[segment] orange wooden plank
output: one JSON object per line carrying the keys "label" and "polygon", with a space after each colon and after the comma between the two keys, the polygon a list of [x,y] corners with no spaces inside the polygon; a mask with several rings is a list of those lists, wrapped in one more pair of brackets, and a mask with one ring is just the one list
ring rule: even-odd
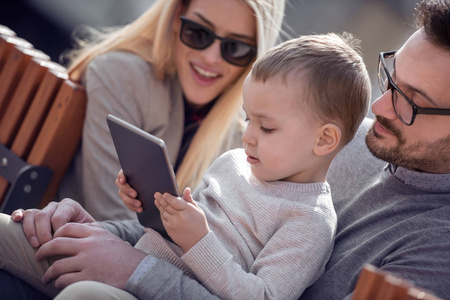
{"label": "orange wooden plank", "polygon": [[[63,81],[68,78],[67,72],[62,66],[58,65],[60,67],[52,66],[48,66],[49,68],[45,74],[27,113],[19,129],[11,147],[11,151],[26,160],[33,144],[34,143],[47,115],[59,89]],[[50,62],[44,64],[48,65]]]}
{"label": "orange wooden plank", "polygon": [[0,73],[6,61],[9,57],[14,46],[19,46],[23,48],[33,48],[33,45],[24,39],[14,36],[7,35],[3,34],[0,33]]}
{"label": "orange wooden plank", "polygon": [[383,280],[378,289],[374,298],[374,300],[396,300],[405,299],[408,290],[410,285],[407,281],[391,274],[384,274]]}
{"label": "orange wooden plank", "polygon": [[408,289],[408,292],[404,300],[414,300],[418,299],[423,300],[443,300],[443,299],[436,296],[432,293],[428,291],[426,291],[414,286],[413,286]]}
{"label": "orange wooden plank", "polygon": [[14,105],[9,105],[6,109],[4,117],[0,121],[0,143],[8,147],[10,147],[15,136],[22,121],[39,86],[46,69],[41,60],[33,57],[27,65],[15,91],[10,101]]}
{"label": "orange wooden plank", "polygon": [[6,194],[8,190],[10,185],[8,181],[4,178],[0,176],[0,205],[1,205],[3,200],[6,196]]}
{"label": "orange wooden plank", "polygon": [[9,104],[13,94],[16,89],[22,75],[25,69],[32,57],[49,60],[50,58],[45,54],[41,51],[34,49],[29,49],[16,46],[13,49],[0,74],[0,120],[1,120]]}
{"label": "orange wooden plank", "polygon": [[49,168],[53,171],[53,176],[42,202],[41,207],[52,201],[55,194],[80,142],[85,113],[86,103],[86,95],[83,87],[66,79],[63,83],[53,104],[27,160],[28,163]]}
{"label": "orange wooden plank", "polygon": [[363,300],[374,299],[373,295],[375,295],[381,284],[383,280],[383,274],[379,272],[379,271],[376,267],[369,264],[366,264],[361,271],[353,293],[352,300]]}

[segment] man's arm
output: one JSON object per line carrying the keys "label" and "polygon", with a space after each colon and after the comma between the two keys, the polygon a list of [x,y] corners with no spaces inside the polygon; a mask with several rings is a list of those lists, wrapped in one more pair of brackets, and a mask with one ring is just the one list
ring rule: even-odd
{"label": "man's arm", "polygon": [[119,237],[123,240],[128,242],[134,246],[137,242],[145,233],[144,228],[138,221],[134,220],[122,220],[120,221],[105,221],[97,222],[105,229]]}
{"label": "man's arm", "polygon": [[[139,237],[143,230],[139,223],[129,222],[106,222],[98,223],[83,209],[79,203],[70,199],[66,199],[60,202],[53,202],[43,209],[23,210],[16,210],[11,217],[15,222],[22,222],[25,234],[30,242],[34,240],[34,247],[46,244],[40,248],[36,256],[37,260],[54,255],[64,255],[68,257],[58,260],[49,268],[44,277],[45,282],[56,278],[55,287],[62,288],[71,283],[82,280],[96,280],[114,286],[123,288],[128,279],[126,290],[136,295],[141,295],[143,299],[148,295],[157,299],[199,299],[217,299],[196,281],[184,275],[182,271],[168,263],[145,254],[116,237],[112,233],[130,242]],[[102,226],[110,231],[103,230]],[[66,224],[72,222],[76,224]]]}
{"label": "man's arm", "polygon": [[182,271],[166,261],[155,258],[148,255],[140,264],[125,286],[125,290],[140,299],[209,299],[213,300],[220,299],[213,295],[203,286],[198,282],[184,275]]}

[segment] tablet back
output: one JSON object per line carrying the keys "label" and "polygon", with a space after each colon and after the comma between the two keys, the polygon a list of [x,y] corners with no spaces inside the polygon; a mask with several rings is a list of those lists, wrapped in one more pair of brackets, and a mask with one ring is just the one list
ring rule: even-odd
{"label": "tablet back", "polygon": [[159,192],[163,193],[167,192],[173,195],[179,196],[179,192],[174,173],[164,141],[120,119],[112,115],[108,115],[107,120],[108,124],[118,156],[120,164],[129,184],[135,189],[138,194],[137,198],[142,202],[143,212],[137,214],[140,223],[146,227],[153,228],[167,238],[167,234],[162,224],[159,211],[154,203],[154,193]]}

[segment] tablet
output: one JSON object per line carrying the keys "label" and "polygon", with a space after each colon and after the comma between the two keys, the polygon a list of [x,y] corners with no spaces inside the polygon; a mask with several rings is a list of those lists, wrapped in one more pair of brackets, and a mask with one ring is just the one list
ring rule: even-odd
{"label": "tablet", "polygon": [[159,211],[154,203],[154,196],[155,192],[165,193],[166,192],[176,196],[180,196],[174,173],[164,141],[142,130],[110,114],[106,117],[109,128],[123,172],[127,179],[127,183],[136,190],[138,199],[142,202],[143,213],[137,213],[138,221],[145,227],[152,228],[158,232],[163,236],[170,239],[167,234],[161,220]]}

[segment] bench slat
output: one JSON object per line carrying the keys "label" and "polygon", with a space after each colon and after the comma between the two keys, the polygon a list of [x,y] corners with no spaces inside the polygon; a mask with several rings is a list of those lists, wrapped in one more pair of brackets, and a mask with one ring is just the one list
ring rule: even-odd
{"label": "bench slat", "polygon": [[70,163],[71,159],[74,155],[80,142],[86,107],[86,95],[83,87],[66,79],[63,83],[53,104],[27,160],[29,164],[47,167],[53,171],[53,177],[49,185],[41,203],[41,207],[52,201],[55,194]]}
{"label": "bench slat", "polygon": [[22,121],[39,86],[42,78],[46,70],[45,66],[42,65],[42,60],[36,58],[32,58],[25,69],[24,73],[21,77],[20,81],[11,99],[11,104],[6,109],[4,117],[0,120],[0,142],[10,148],[14,137],[18,130],[19,126]]}
{"label": "bench slat", "polygon": [[11,150],[23,159],[27,159],[29,153],[34,143],[47,115],[59,89],[63,81],[69,79],[66,70],[49,69],[44,76],[37,92],[23,121],[11,147]]}
{"label": "bench slat", "polygon": [[16,90],[19,83],[20,79],[26,68],[28,64],[33,57],[39,58],[43,60],[48,60],[51,58],[39,50],[24,48],[23,47],[15,46],[12,50],[10,55],[3,68],[0,74],[0,121],[1,121],[8,106],[15,90]]}

